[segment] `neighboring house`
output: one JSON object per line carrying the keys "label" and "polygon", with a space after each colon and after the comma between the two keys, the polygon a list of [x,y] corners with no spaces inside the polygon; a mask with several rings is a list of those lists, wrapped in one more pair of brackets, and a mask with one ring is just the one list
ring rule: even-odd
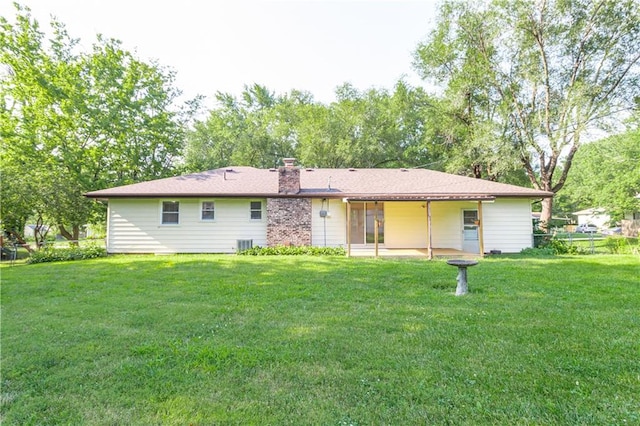
{"label": "neighboring house", "polygon": [[[560,223],[564,226],[572,222],[572,219],[565,217],[553,216],[551,219],[551,224],[553,228],[557,227]],[[535,228],[540,229],[541,223],[540,219],[541,217],[541,212],[532,212],[532,218]]]}
{"label": "neighboring house", "polygon": [[577,219],[577,225],[592,224],[599,228],[599,229],[608,228],[611,221],[610,215],[605,212],[605,209],[601,208],[591,208],[572,213]]}
{"label": "neighboring house", "polygon": [[[572,214],[577,217],[578,225],[585,224],[591,224],[595,225],[600,229],[605,229],[612,225],[610,215],[607,214],[603,208],[592,208],[579,211]],[[624,236],[637,237],[640,230],[640,212],[636,211],[637,212],[626,212],[624,219],[620,220],[622,233]]]}
{"label": "neighboring house", "polygon": [[[622,235],[630,237],[638,237],[640,234],[640,211],[637,210],[633,212],[626,212],[623,220],[621,220]],[[640,194],[636,194],[635,198],[640,200]]]}
{"label": "neighboring house", "polygon": [[[35,224],[28,224],[24,226],[23,234],[25,238],[34,238],[36,230],[39,226]],[[41,225],[40,232],[42,234],[46,234],[49,230],[49,229],[48,225]]]}
{"label": "neighboring house", "polygon": [[108,200],[107,249],[110,253],[229,253],[251,246],[300,245],[344,247],[348,249],[366,247],[424,249],[430,258],[440,248],[479,254],[492,251],[517,252],[532,245],[531,201],[551,197],[553,193],[422,169],[316,169],[295,167],[293,159],[285,159],[285,166],[278,169],[258,169],[250,167],[232,167],[118,187],[87,193],[87,197]]}

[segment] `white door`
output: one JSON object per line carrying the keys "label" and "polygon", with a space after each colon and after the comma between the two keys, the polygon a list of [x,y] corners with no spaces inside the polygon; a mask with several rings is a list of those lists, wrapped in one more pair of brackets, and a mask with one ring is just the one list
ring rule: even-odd
{"label": "white door", "polygon": [[463,240],[462,247],[464,252],[473,253],[479,253],[479,231],[478,210],[463,210],[462,214],[463,220]]}

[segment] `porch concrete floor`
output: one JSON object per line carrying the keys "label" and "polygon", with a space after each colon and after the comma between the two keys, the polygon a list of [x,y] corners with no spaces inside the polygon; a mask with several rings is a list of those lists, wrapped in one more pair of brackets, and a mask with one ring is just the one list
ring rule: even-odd
{"label": "porch concrete floor", "polygon": [[[428,253],[427,249],[398,249],[378,248],[378,257],[428,257]],[[446,248],[432,248],[434,258],[481,258],[480,254],[476,253],[470,253],[459,250]],[[351,247],[351,256],[356,257],[375,257],[375,249],[371,247],[359,247],[357,248]]]}

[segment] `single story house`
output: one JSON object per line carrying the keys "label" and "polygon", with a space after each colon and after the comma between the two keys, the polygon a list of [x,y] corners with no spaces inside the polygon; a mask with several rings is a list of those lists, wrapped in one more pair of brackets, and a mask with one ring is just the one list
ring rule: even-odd
{"label": "single story house", "polygon": [[[36,229],[38,229],[38,225],[36,224],[26,224],[23,230],[23,234],[25,238],[33,238],[35,237]],[[39,230],[41,234],[46,234],[49,230],[49,226],[47,225],[40,225],[40,226]]]}
{"label": "single story house", "polygon": [[576,216],[578,225],[582,225],[591,224],[595,225],[598,229],[608,228],[611,221],[610,215],[606,213],[605,209],[601,208],[590,208],[571,213]]}
{"label": "single story house", "polygon": [[300,245],[345,247],[349,253],[358,248],[407,249],[421,249],[431,258],[437,248],[479,254],[496,250],[504,253],[517,252],[532,245],[531,201],[553,196],[549,192],[422,169],[324,169],[295,167],[295,159],[285,159],[285,166],[277,168],[230,167],[90,192],[85,196],[108,201],[106,246],[109,253],[232,253],[251,246]]}
{"label": "single story house", "polygon": [[[592,208],[588,209],[582,210],[573,213],[577,218],[578,225],[585,224],[593,224],[602,230],[608,228],[613,225],[611,219],[610,215],[606,212],[604,208]],[[630,237],[637,237],[640,231],[640,211],[635,211],[631,212],[625,212],[624,219],[620,220],[622,235]],[[640,195],[634,197],[640,199]]]}

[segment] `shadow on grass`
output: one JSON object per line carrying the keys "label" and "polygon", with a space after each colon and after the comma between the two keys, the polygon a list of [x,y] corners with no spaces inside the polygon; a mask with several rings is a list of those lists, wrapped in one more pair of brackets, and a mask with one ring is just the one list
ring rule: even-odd
{"label": "shadow on grass", "polygon": [[339,424],[344,418],[355,424],[514,424],[524,421],[543,424],[598,424],[633,423],[637,399],[637,358],[640,327],[636,313],[640,297],[637,258],[584,256],[541,259],[490,257],[469,270],[470,296],[454,297],[456,269],[443,262],[418,259],[350,259],[342,257],[252,257],[201,255],[115,256],[104,259],[35,265],[2,270],[3,326],[3,393],[10,396],[2,410],[7,424],[182,424],[290,424],[310,418],[320,424]]}

